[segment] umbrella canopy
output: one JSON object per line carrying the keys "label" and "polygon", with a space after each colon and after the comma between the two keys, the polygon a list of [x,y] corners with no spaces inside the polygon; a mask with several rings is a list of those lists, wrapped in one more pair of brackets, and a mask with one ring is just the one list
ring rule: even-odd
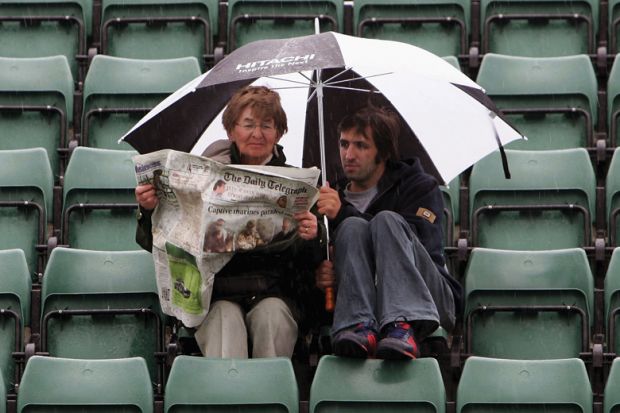
{"label": "umbrella canopy", "polygon": [[442,182],[448,182],[472,164],[504,144],[522,136],[507,124],[478,85],[444,60],[422,49],[405,43],[353,37],[331,32],[295,38],[257,41],[235,50],[207,73],[193,80],[159,104],[122,138],[142,153],[168,148],[200,154],[210,141],[226,137],[219,121],[223,109],[233,93],[241,87],[251,84],[265,84],[279,91],[289,122],[289,132],[281,142],[291,164],[299,166],[317,166],[321,163],[321,147],[324,140],[327,178],[336,179],[341,176],[336,125],[345,114],[355,111],[369,103],[390,107],[398,113],[403,127],[399,142],[399,152],[403,158],[418,156],[427,171],[433,174]]}

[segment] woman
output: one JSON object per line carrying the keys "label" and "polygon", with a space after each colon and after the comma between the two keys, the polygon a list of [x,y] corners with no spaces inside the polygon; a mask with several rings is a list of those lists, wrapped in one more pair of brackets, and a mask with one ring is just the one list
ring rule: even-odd
{"label": "woman", "polygon": [[[323,257],[325,232],[319,225],[315,215],[307,211],[294,215],[298,225],[298,239],[293,243],[284,243],[281,250],[270,248],[268,252],[255,251],[235,254],[231,260],[215,277],[211,307],[204,321],[196,330],[195,337],[204,357],[248,358],[248,337],[252,343],[251,356],[256,357],[291,357],[297,337],[297,323],[300,318],[293,299],[296,288],[292,281],[298,268],[315,268]],[[240,90],[230,100],[223,114],[222,122],[227,133],[230,144],[223,146],[221,140],[208,147],[203,155],[225,163],[256,165],[286,166],[286,159],[278,142],[287,130],[287,117],[281,105],[278,93],[266,87],[251,86]],[[155,189],[152,185],[139,185],[135,192],[142,216],[139,220],[137,242],[150,252],[152,246],[150,214],[158,202]]]}

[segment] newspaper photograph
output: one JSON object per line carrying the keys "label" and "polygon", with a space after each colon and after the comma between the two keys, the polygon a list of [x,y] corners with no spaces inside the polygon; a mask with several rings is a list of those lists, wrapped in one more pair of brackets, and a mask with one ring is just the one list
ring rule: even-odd
{"label": "newspaper photograph", "polygon": [[158,291],[162,310],[167,314],[175,317],[188,327],[198,326],[206,316],[211,299],[214,276],[235,254],[253,250],[273,248],[292,241],[297,235],[297,224],[293,216],[297,212],[308,211],[318,199],[317,183],[320,172],[317,168],[296,168],[221,164],[211,159],[172,150],[163,150],[133,157],[138,184],[153,184],[160,200],[152,215],[153,249]]}

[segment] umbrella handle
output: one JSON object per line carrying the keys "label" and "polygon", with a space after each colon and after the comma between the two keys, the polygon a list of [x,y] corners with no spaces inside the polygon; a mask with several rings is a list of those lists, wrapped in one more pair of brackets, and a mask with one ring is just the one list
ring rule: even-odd
{"label": "umbrella handle", "polygon": [[325,290],[325,310],[328,312],[333,312],[335,307],[334,292],[332,287],[327,287]]}

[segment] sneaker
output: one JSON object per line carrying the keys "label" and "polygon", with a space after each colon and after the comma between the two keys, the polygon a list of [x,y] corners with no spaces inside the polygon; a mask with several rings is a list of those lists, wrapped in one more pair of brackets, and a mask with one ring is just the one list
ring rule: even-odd
{"label": "sneaker", "polygon": [[333,341],[333,350],[335,355],[344,357],[359,358],[370,358],[374,357],[377,345],[377,333],[375,329],[369,322],[357,324],[354,328],[343,330],[336,334]]}
{"label": "sneaker", "polygon": [[418,358],[420,354],[417,344],[415,341],[413,331],[409,323],[402,321],[398,321],[389,324],[383,328],[383,337],[379,342],[377,348],[377,358],[392,360],[406,360]]}

